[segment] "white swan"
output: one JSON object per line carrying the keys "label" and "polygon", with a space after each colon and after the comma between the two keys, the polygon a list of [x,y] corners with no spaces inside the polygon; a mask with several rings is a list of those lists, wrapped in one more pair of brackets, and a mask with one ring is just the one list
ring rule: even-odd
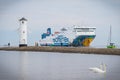
{"label": "white swan", "polygon": [[99,69],[98,67],[89,68],[89,70],[93,71],[97,73],[106,73],[106,65],[105,64],[101,64]]}

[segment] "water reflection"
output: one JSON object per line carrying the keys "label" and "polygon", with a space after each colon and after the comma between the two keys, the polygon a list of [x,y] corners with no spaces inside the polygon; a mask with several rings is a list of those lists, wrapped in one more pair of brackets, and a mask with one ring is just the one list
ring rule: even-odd
{"label": "water reflection", "polygon": [[21,63],[20,62],[21,66],[20,64],[21,68],[21,76],[22,80],[27,80],[27,71],[28,59],[28,52],[20,52],[21,56],[20,54],[21,58],[20,57],[21,61],[20,59]]}
{"label": "water reflection", "polygon": [[[69,54],[65,53],[65,54],[60,53],[44,52],[15,52],[9,51],[11,52],[5,51],[0,51],[0,80],[119,80],[120,76],[119,77],[120,72],[119,65],[120,65],[119,60],[120,62],[120,56],[106,55],[102,55],[84,54]],[[107,64],[107,70],[106,74],[102,74],[96,73],[89,71],[89,67],[95,66],[99,66],[102,62],[103,63]]]}

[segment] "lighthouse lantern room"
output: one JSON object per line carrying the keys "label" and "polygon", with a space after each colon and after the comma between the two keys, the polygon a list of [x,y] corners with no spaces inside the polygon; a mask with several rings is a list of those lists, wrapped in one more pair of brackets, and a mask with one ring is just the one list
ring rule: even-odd
{"label": "lighthouse lantern room", "polygon": [[23,16],[23,18],[19,19],[20,24],[19,31],[19,47],[23,47],[27,46],[27,18],[26,20]]}

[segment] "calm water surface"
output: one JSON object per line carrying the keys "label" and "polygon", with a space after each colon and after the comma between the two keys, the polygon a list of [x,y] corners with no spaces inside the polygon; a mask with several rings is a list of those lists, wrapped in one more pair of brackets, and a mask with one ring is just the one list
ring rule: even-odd
{"label": "calm water surface", "polygon": [[[108,55],[104,55],[86,54],[72,54],[64,53],[66,54],[61,53],[45,52],[31,52],[7,51],[0,51],[0,80],[120,80],[120,56]],[[107,67],[107,71],[106,74],[95,73],[89,70],[89,67],[97,67],[102,63],[106,63]]]}

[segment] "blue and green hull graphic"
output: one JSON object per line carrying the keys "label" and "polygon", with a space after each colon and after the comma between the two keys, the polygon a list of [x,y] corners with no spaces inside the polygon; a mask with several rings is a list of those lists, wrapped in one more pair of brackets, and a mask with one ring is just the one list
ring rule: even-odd
{"label": "blue and green hull graphic", "polygon": [[94,40],[95,36],[96,35],[81,35],[79,36],[78,36],[73,40],[72,45],[75,46],[81,46],[88,47],[93,40]]}

